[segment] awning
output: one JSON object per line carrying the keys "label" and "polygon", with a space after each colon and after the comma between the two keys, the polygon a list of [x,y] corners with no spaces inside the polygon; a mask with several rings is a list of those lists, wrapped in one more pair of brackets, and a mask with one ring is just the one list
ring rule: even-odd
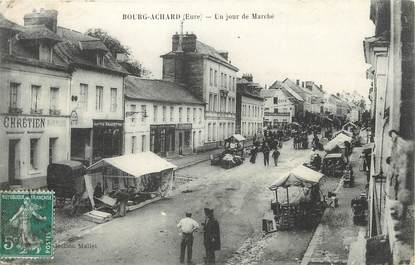
{"label": "awning", "polygon": [[331,140],[324,146],[324,150],[327,151],[331,151],[335,149],[337,147],[343,147],[345,141],[351,142],[352,138],[343,133],[339,133],[338,135]]}
{"label": "awning", "polygon": [[343,134],[349,137],[352,137],[353,135],[353,133],[345,130],[341,130],[336,132],[332,135],[336,136],[340,134]]}
{"label": "awning", "polygon": [[352,122],[350,122],[346,123],[343,127],[344,128],[350,125],[351,126],[355,127],[353,128],[358,128],[358,126]]}
{"label": "awning", "polygon": [[295,168],[294,169],[286,175],[276,180],[269,188],[269,189],[273,191],[277,189],[279,187],[300,186],[313,185],[319,183],[320,181],[324,176],[324,175],[320,173],[302,165],[301,165]]}
{"label": "awning", "polygon": [[245,138],[240,134],[235,134],[229,138],[233,138],[238,141],[244,141],[247,139]]}
{"label": "awning", "polygon": [[[134,177],[139,177],[147,174],[160,172],[169,169],[176,169],[177,167],[173,164],[160,157],[152,152],[141,152],[143,153],[132,154],[109,158],[105,158],[95,163],[86,169],[88,172],[95,171],[105,167],[110,166],[114,167]],[[125,176],[118,176],[121,177],[127,177]]]}

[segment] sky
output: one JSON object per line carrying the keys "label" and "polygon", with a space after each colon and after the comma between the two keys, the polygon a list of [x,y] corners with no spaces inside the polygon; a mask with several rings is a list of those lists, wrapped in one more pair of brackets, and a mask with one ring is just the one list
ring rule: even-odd
{"label": "sky", "polygon": [[[323,85],[323,89],[330,93],[355,90],[367,98],[370,83],[366,78],[366,69],[370,67],[365,63],[363,49],[363,38],[374,35],[374,26],[369,17],[370,0],[267,0],[263,1],[231,0],[226,1],[184,0],[143,0],[139,1],[125,0],[86,0],[82,1],[58,0],[2,0],[0,4],[0,10],[6,18],[23,25],[23,15],[37,9],[56,9],[58,13],[58,25],[82,32],[90,28],[102,28],[118,39],[131,49],[133,56],[152,72],[150,78],[161,78],[162,62],[161,55],[171,51],[171,38],[174,33],[180,31],[180,22],[185,14],[199,15],[202,19],[185,19],[182,31],[197,34],[197,39],[219,50],[226,50],[233,65],[239,68],[238,76],[247,73],[252,73],[255,82],[269,86],[276,80],[283,80],[287,77],[296,80],[306,81],[310,80]],[[161,14],[180,14],[180,19],[141,20],[123,19],[123,15],[144,14]],[[269,19],[252,19],[252,13],[268,15]],[[226,20],[226,15],[233,15],[234,19]],[[247,14],[249,19],[242,19],[242,14]]]}

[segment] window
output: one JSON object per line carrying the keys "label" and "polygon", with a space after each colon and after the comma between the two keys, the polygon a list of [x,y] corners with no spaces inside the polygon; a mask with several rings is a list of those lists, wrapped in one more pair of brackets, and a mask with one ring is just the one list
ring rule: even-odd
{"label": "window", "polygon": [[278,104],[278,97],[274,97],[273,100],[273,104]]}
{"label": "window", "polygon": [[212,132],[211,128],[212,130],[211,126],[211,123],[208,123],[208,141],[211,141]]}
{"label": "window", "polygon": [[104,62],[104,54],[103,54],[99,52],[96,54],[97,58],[97,65],[98,65],[102,66]]}
{"label": "window", "polygon": [[214,96],[213,107],[214,105],[213,110],[216,111],[217,111],[218,107],[218,102],[217,104],[218,98],[216,94]]}
{"label": "window", "polygon": [[58,107],[58,102],[59,88],[55,87],[51,87],[50,90],[50,114],[54,114],[57,115],[60,113],[57,113]]}
{"label": "window", "polygon": [[165,122],[166,122],[166,113],[167,115],[166,111],[167,113],[166,106],[163,106],[162,109],[162,121]]}
{"label": "window", "polygon": [[193,123],[197,122],[196,121],[196,114],[197,116],[196,112],[196,108],[193,108],[193,118],[192,116],[193,120]]}
{"label": "window", "polygon": [[233,90],[232,81],[232,79],[230,75],[229,77],[229,87],[228,85],[229,90]]}
{"label": "window", "polygon": [[187,108],[187,114],[186,112],[187,116],[186,119],[187,123],[190,123],[190,116],[191,112],[190,108]]}
{"label": "window", "polygon": [[212,86],[213,82],[213,70],[214,69],[210,68],[209,81],[210,86]]}
{"label": "window", "polygon": [[131,141],[131,153],[134,154],[136,149],[136,136],[132,136]]}
{"label": "window", "polygon": [[181,123],[183,118],[183,108],[181,107],[179,107],[179,123]]}
{"label": "window", "polygon": [[157,122],[158,111],[158,107],[157,105],[153,105],[153,122],[157,123],[155,122]]}
{"label": "window", "polygon": [[9,112],[18,112],[19,104],[18,99],[19,101],[18,95],[19,97],[19,90],[20,84],[16,83],[10,83],[10,99]]}
{"label": "window", "polygon": [[88,107],[88,85],[86,84],[82,84],[81,82],[80,87],[80,94],[79,105],[80,109],[86,111]]}
{"label": "window", "polygon": [[31,169],[38,169],[38,145],[39,139],[30,139],[30,161]]}
{"label": "window", "polygon": [[172,105],[170,108],[170,122],[173,122],[174,120],[174,108]]}
{"label": "window", "polygon": [[217,134],[216,127],[216,123],[213,123],[213,126],[212,139],[214,142],[216,139]]}
{"label": "window", "polygon": [[103,109],[103,87],[101,86],[96,86],[96,110],[98,111],[102,111]]}
{"label": "window", "polygon": [[224,88],[227,88],[227,74],[224,74]]}
{"label": "window", "polygon": [[209,109],[210,111],[214,111],[213,95],[211,92],[209,95],[209,100],[208,105],[209,103]]}
{"label": "window", "polygon": [[200,129],[199,134],[199,139],[198,137],[199,141],[199,145],[203,145],[202,135],[202,131]]}
{"label": "window", "polygon": [[56,161],[56,143],[58,138],[49,138],[49,164],[50,164]]}
{"label": "window", "polygon": [[223,82],[224,76],[223,78],[223,73],[221,73],[220,87],[222,88],[223,86]]}
{"label": "window", "polygon": [[217,70],[215,70],[214,73],[214,86],[217,87]]}
{"label": "window", "polygon": [[142,143],[141,148],[142,146],[141,150],[143,153],[146,149],[146,136],[144,135],[142,135],[141,139],[142,137]]}
{"label": "window", "polygon": [[233,77],[232,84],[232,88],[235,92],[236,87],[235,82],[235,77]]}
{"label": "window", "polygon": [[111,104],[110,111],[112,112],[116,112],[117,110],[117,88],[111,88],[110,94],[111,96]]}
{"label": "window", "polygon": [[42,113],[42,109],[40,109],[40,86],[32,85],[31,88],[31,113],[36,114],[40,114]]}
{"label": "window", "polygon": [[136,113],[136,106],[137,105],[134,104],[130,105],[131,115],[131,123],[134,124],[136,120],[135,118],[136,114],[135,111]]}
{"label": "window", "polygon": [[203,123],[202,122],[202,117],[203,113],[202,112],[202,108],[199,108],[199,124]]}
{"label": "window", "polygon": [[145,118],[147,117],[146,106],[147,105],[141,105],[141,121],[144,122],[145,122]]}
{"label": "window", "polygon": [[228,107],[227,112],[232,112],[232,98],[229,97],[228,100]]}
{"label": "window", "polygon": [[248,116],[251,116],[251,107],[249,104],[248,109]]}

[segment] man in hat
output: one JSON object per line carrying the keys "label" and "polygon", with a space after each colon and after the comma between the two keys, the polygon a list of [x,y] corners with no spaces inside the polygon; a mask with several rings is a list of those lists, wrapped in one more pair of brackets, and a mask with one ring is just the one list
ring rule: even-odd
{"label": "man in hat", "polygon": [[221,246],[220,237],[220,230],[218,221],[214,218],[213,213],[213,209],[205,208],[204,209],[204,210],[206,217],[204,225],[204,244],[206,252],[206,264],[215,264],[215,251],[220,250]]}
{"label": "man in hat", "polygon": [[177,227],[182,234],[181,248],[180,253],[180,263],[183,264],[184,262],[184,258],[186,249],[187,247],[187,262],[188,264],[192,264],[192,254],[193,236],[193,232],[195,231],[199,228],[199,224],[193,219],[191,218],[192,214],[190,212],[186,212],[186,217],[180,220],[177,226]]}

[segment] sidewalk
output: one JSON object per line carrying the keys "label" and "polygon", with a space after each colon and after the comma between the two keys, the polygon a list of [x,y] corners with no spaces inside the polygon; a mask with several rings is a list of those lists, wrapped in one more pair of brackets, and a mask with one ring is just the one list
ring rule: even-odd
{"label": "sidewalk", "polygon": [[173,158],[167,159],[170,162],[176,165],[178,170],[187,167],[209,160],[211,154],[214,155],[221,153],[223,150],[223,148],[219,148],[217,149],[211,150],[206,152],[184,156],[181,156]]}
{"label": "sidewalk", "polygon": [[347,188],[341,187],[337,195],[340,205],[336,208],[328,208],[323,215],[320,223],[317,228],[300,265],[335,264],[347,264],[351,243],[355,241],[359,235],[362,236],[365,232],[365,226],[358,226],[353,224],[353,215],[351,207],[351,200],[359,195],[364,190],[366,182],[366,175],[359,171],[359,158],[362,148],[354,148],[350,161],[352,166],[355,178],[355,182],[353,188]]}

